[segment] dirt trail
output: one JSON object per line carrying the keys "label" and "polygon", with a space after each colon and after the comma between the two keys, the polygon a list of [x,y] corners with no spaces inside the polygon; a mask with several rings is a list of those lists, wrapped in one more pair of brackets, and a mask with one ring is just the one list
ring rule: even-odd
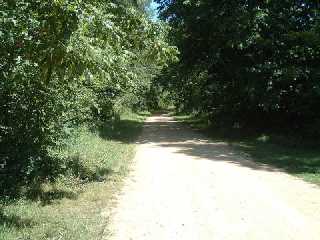
{"label": "dirt trail", "polygon": [[213,142],[186,127],[174,122],[172,118],[163,115],[148,118],[138,147],[133,170],[126,182],[114,213],[110,229],[112,235],[104,235],[105,239],[122,240],[199,240],[303,240],[320,240],[320,188],[272,168],[254,163],[246,159],[223,142]]}

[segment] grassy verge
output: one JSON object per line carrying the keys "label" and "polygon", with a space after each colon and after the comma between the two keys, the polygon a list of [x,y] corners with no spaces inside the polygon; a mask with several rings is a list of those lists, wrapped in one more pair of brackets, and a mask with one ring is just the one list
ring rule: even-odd
{"label": "grassy verge", "polygon": [[[134,141],[140,133],[143,124],[144,116],[131,113],[127,113],[121,117],[121,121],[114,123],[110,123],[106,124],[96,131],[85,129],[80,129],[75,140],[73,140],[64,148],[55,153],[65,158],[77,159],[73,162],[81,163],[82,168],[78,172],[83,175],[80,181],[79,176],[71,175],[62,176],[54,183],[44,183],[39,186],[42,194],[38,194],[36,198],[25,197],[13,200],[1,199],[0,218],[0,240],[27,239],[37,240],[40,239],[56,239],[81,240],[86,239],[91,240],[100,239],[108,219],[105,210],[111,203],[112,197],[119,188],[121,184],[121,180],[127,171],[129,163],[134,155],[135,146]],[[93,179],[85,179],[83,176],[93,176],[95,172],[97,176]]]}
{"label": "grassy verge", "polygon": [[308,141],[291,136],[284,136],[264,133],[256,131],[250,131],[243,129],[235,129],[231,128],[225,129],[218,129],[211,126],[205,118],[196,117],[188,115],[179,115],[174,117],[179,121],[189,124],[194,128],[204,132],[207,135],[214,140],[222,140],[227,142],[238,150],[245,153],[254,161],[260,163],[269,164],[279,168],[283,169],[289,173],[302,178],[307,181],[320,185],[320,148],[309,140]]}

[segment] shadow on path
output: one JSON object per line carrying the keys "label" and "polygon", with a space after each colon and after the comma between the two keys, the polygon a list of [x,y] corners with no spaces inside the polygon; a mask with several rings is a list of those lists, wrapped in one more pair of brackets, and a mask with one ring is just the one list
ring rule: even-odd
{"label": "shadow on path", "polygon": [[142,144],[149,143],[153,144],[156,146],[168,148],[174,148],[176,153],[184,154],[200,160],[223,161],[239,165],[257,170],[274,171],[281,171],[266,164],[259,164],[252,161],[248,155],[240,151],[238,151],[231,146],[227,142],[219,140],[211,140],[207,138],[199,132],[191,129],[191,128],[172,119],[172,118],[165,115],[161,115],[151,118],[151,120],[146,122],[143,131],[144,131],[143,138],[139,139],[138,143]]}

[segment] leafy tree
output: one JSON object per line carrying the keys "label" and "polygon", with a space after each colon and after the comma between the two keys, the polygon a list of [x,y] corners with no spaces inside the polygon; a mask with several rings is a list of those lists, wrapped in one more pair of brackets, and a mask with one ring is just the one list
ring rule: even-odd
{"label": "leafy tree", "polygon": [[285,128],[298,129],[314,134],[318,128],[320,116],[317,109],[320,102],[319,88],[320,84],[319,71],[319,1],[277,1],[273,0],[265,1],[216,1],[178,0],[174,1],[158,0],[162,18],[169,22],[172,28],[172,40],[178,47],[181,53],[181,59],[178,65],[166,71],[166,75],[170,82],[169,86],[176,97],[177,106],[186,110],[207,113],[213,121],[221,125],[233,125],[236,121],[242,126],[251,126],[281,129]]}
{"label": "leafy tree", "polygon": [[61,146],[63,140],[75,127],[85,124],[95,125],[102,120],[110,119],[125,108],[144,107],[144,98],[150,87],[151,81],[159,72],[176,55],[176,49],[166,42],[167,28],[164,23],[155,23],[150,20],[145,12],[145,6],[149,1],[117,1],[113,4],[109,1],[81,0],[54,0],[50,1],[32,0],[23,0],[15,1],[9,0],[0,2],[0,72],[1,76],[0,89],[0,158],[7,161],[7,169],[11,178],[26,182],[55,177],[61,170],[62,164],[59,159],[51,158],[49,149]]}

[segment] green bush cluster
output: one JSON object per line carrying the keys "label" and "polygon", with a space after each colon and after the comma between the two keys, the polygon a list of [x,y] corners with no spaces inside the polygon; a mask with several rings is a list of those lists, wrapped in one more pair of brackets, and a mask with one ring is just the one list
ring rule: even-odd
{"label": "green bush cluster", "polygon": [[50,149],[62,147],[64,139],[71,135],[74,128],[83,125],[94,125],[98,122],[113,119],[125,108],[142,108],[145,104],[144,96],[150,87],[150,80],[176,55],[176,49],[168,44],[166,40],[167,28],[164,24],[152,22],[136,1],[118,1],[114,3],[109,1],[69,0],[20,0],[18,1],[1,1],[0,6],[0,156],[2,162],[6,162],[5,172],[1,174],[2,179],[27,183],[36,180],[51,178],[60,173],[61,167],[59,160],[50,155]]}

